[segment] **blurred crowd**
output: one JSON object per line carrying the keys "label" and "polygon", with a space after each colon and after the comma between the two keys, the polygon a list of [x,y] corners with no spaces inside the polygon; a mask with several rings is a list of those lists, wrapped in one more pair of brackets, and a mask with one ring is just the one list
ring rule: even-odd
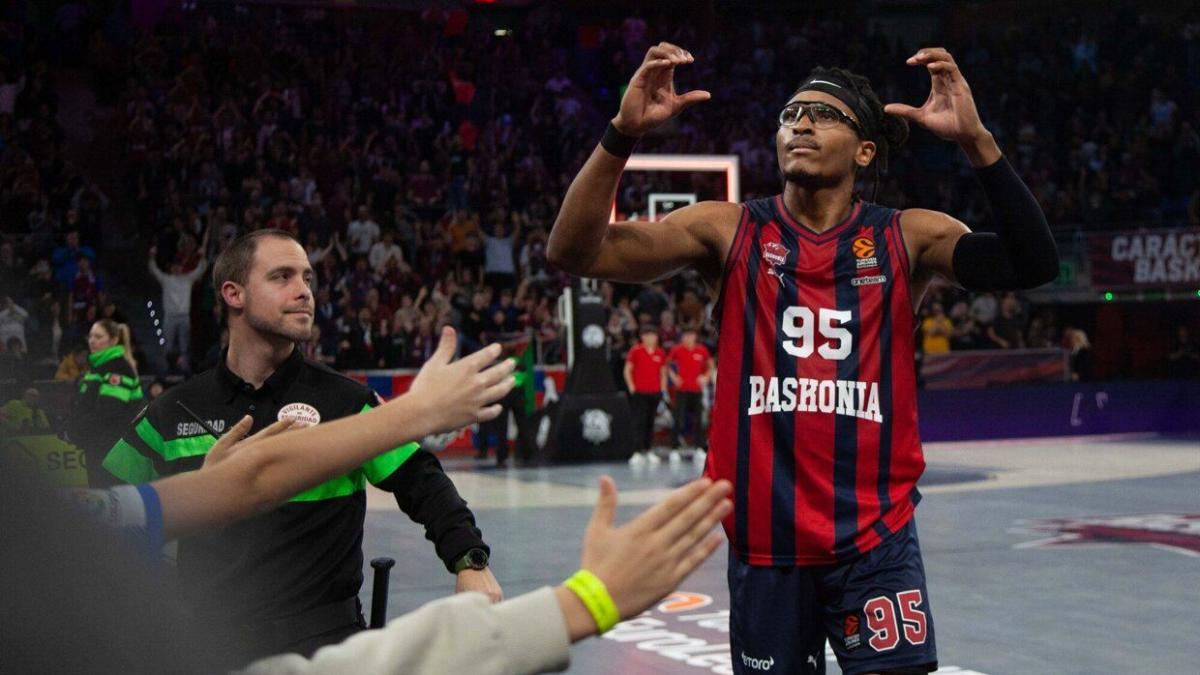
{"label": "blurred crowd", "polygon": [[[567,279],[545,263],[546,238],[562,194],[591,150],[647,46],[662,39],[688,46],[696,65],[678,72],[680,88],[708,88],[715,97],[642,142],[639,151],[740,155],[743,199],[774,194],[780,185],[772,139],[777,109],[812,64],[839,65],[869,75],[882,101],[921,102],[928,89],[928,75],[903,65],[910,49],[857,11],[780,21],[765,4],[745,7],[713,3],[686,17],[601,9],[577,17],[548,2],[511,25],[457,8],[410,13],[186,4],[148,32],[112,30],[113,17],[98,16],[88,64],[112,113],[101,130],[116,144],[109,195],[69,157],[55,113],[58,104],[48,68],[16,21],[0,32],[0,204],[5,237],[0,254],[5,299],[0,325],[8,359],[15,339],[36,361],[78,353],[90,322],[103,316],[126,321],[107,293],[113,274],[153,301],[164,330],[159,371],[181,376],[214,363],[223,342],[207,266],[237,234],[264,227],[285,229],[304,243],[316,272],[317,330],[306,348],[310,357],[340,368],[413,367],[429,356],[438,325],[455,323],[467,348],[513,333],[532,333],[540,362],[561,362],[564,348],[555,302]],[[1086,18],[1033,19],[1019,29],[958,35],[949,16],[944,36],[971,84],[983,117],[1058,228],[1200,221],[1200,19],[1168,23],[1123,9]],[[1030,309],[1019,297],[934,292],[921,312],[941,327],[925,350],[1058,345],[1070,340],[1049,310]],[[989,218],[965,160],[953,146],[916,131],[878,186],[877,202],[940,209],[984,229]],[[696,326],[710,342],[709,292],[697,278],[684,276],[650,287],[605,285],[613,311],[609,329],[619,352],[636,341],[640,322],[659,324],[666,346],[681,326]],[[648,174],[630,180],[617,199],[620,213],[643,213],[652,191],[720,193],[712,175]],[[136,251],[115,262],[106,250]]]}

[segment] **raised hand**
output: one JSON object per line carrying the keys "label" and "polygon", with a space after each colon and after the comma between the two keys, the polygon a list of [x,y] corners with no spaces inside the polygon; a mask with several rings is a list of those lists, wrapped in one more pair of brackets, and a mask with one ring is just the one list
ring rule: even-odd
{"label": "raised hand", "polygon": [[931,91],[925,103],[919,108],[899,103],[889,103],[884,108],[885,113],[900,116],[927,129],[941,139],[961,143],[969,143],[988,133],[980,120],[970,88],[950,53],[943,48],[924,48],[905,61],[909,66],[925,65],[931,77]]}
{"label": "raised hand", "polygon": [[437,349],[421,369],[413,381],[407,394],[419,401],[436,417],[436,432],[450,431],[477,422],[488,421],[497,417],[503,408],[496,403],[514,388],[513,372],[517,363],[511,358],[492,365],[501,355],[500,344],[493,344],[456,361],[452,361],[457,343],[454,328],[444,327]]}
{"label": "raised hand", "polygon": [[642,64],[634,74],[622,99],[619,112],[612,122],[619,132],[632,136],[640,136],[659,126],[691,105],[711,99],[709,91],[695,90],[679,95],[675,90],[673,79],[675,67],[692,63],[694,59],[690,52],[668,42],[662,42],[648,50]]}
{"label": "raised hand", "polygon": [[600,495],[584,537],[581,565],[604,582],[623,619],[636,615],[672,591],[722,544],[724,536],[711,530],[733,509],[728,497],[733,489],[728,481],[696,480],[674,491],[663,501],[650,508],[624,526],[614,528],[613,524],[617,503],[617,491],[611,479],[606,476],[601,479]]}

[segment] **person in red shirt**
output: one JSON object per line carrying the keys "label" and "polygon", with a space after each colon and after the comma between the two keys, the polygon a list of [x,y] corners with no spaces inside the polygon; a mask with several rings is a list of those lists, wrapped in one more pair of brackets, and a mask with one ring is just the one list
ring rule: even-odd
{"label": "person in red shirt", "polygon": [[631,348],[626,359],[624,378],[631,395],[631,405],[633,416],[635,447],[635,455],[632,459],[636,461],[642,452],[648,452],[652,444],[653,426],[658,404],[666,390],[666,355],[659,345],[659,337],[655,326],[646,323],[641,329],[639,343]]}
{"label": "person in red shirt", "polygon": [[669,376],[675,388],[674,423],[671,447],[678,448],[682,442],[685,429],[685,421],[690,422],[692,442],[695,447],[704,447],[704,431],[702,422],[703,404],[703,391],[715,372],[715,362],[706,346],[697,342],[697,331],[693,328],[688,328],[683,332],[681,342],[672,348],[667,359]]}

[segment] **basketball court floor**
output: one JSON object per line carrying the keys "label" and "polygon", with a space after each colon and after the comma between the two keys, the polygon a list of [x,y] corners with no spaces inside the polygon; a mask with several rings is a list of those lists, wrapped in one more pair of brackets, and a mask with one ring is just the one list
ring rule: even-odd
{"label": "basketball court floor", "polygon": [[[942,673],[1093,675],[1099,673],[1196,674],[1196,625],[1200,617],[1200,437],[1123,436],[926,444],[927,471],[917,512]],[[675,487],[700,474],[691,462],[635,467],[620,463],[496,471],[470,459],[445,458],[446,468],[474,510],[493,551],[493,570],[509,596],[561,581],[578,567],[580,541],[596,495],[596,479],[605,472],[615,478],[622,497],[619,518],[628,519]],[[681,593],[600,638],[573,647],[570,673],[677,674],[728,673],[726,554],[722,548],[681,586]],[[398,561],[391,578],[390,617],[453,592],[453,578],[444,571],[419,527],[409,522],[386,493],[371,493],[365,543],[366,558],[387,555]],[[369,607],[371,569],[367,568],[362,601]],[[830,673],[839,673],[831,652],[827,652]]]}

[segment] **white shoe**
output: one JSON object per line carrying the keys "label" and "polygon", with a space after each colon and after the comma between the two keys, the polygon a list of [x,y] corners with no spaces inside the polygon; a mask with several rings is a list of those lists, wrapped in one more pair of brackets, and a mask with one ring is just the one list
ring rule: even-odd
{"label": "white shoe", "polygon": [[669,463],[673,465],[681,464],[682,460],[682,455],[679,450],[671,450],[669,454]]}
{"label": "white shoe", "polygon": [[656,465],[661,464],[662,461],[658,454],[653,451],[647,451],[646,456],[647,454],[648,463],[651,465]]}
{"label": "white shoe", "polygon": [[636,452],[631,455],[628,461],[629,465],[632,466],[637,467],[645,465],[647,462],[646,456],[640,452]]}
{"label": "white shoe", "polygon": [[696,449],[692,454],[692,460],[694,464],[700,465],[704,465],[706,460],[706,452],[700,449]]}

